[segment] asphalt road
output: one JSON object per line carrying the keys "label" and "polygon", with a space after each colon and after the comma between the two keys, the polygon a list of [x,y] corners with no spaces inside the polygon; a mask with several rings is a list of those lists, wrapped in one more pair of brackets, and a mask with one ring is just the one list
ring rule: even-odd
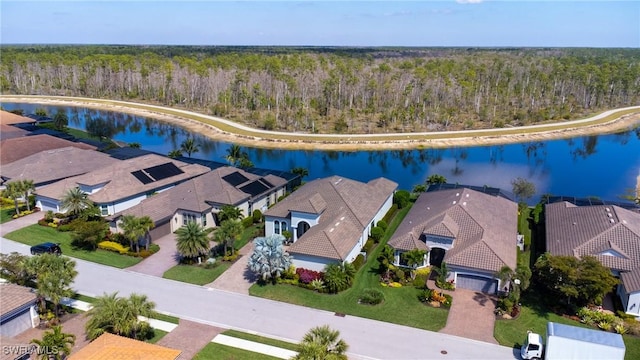
{"label": "asphalt road", "polygon": [[[342,337],[349,345],[349,357],[361,359],[517,359],[517,352],[510,348],[444,334],[351,316],[341,317],[329,312],[183,283],[75,259],[79,273],[73,285],[77,292],[90,296],[96,296],[117,291],[123,297],[135,292],[145,294],[156,303],[156,310],[182,318],[225,328],[231,328],[296,342],[312,327],[325,324],[340,331]],[[15,251],[26,254],[30,251],[28,246],[1,238],[0,250],[3,254]]]}

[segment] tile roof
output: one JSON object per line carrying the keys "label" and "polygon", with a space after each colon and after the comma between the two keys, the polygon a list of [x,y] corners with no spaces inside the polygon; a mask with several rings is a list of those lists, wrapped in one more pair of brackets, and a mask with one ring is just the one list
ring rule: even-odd
{"label": "tile roof", "polygon": [[0,124],[0,141],[14,138],[23,137],[29,134],[29,131],[27,131],[18,127],[4,124]]}
{"label": "tile roof", "polygon": [[27,117],[11,113],[11,112],[0,110],[0,123],[3,124],[12,124],[27,123],[31,123],[35,122],[35,120]]}
{"label": "tile roof", "polygon": [[424,250],[428,249],[424,239],[426,235],[454,237],[453,248],[446,252],[444,260],[449,264],[495,272],[506,265],[515,270],[517,254],[516,249],[517,227],[517,204],[501,196],[490,195],[467,188],[459,188],[422,193],[390,240],[389,245],[396,249],[407,251],[417,248]]}
{"label": "tile roof", "polygon": [[37,298],[35,292],[30,288],[10,283],[0,283],[0,293],[2,300],[0,303],[0,316],[3,316],[26,305],[35,303]]}
{"label": "tile roof", "polygon": [[[82,175],[71,177],[38,189],[38,195],[54,199],[61,199],[68,190],[80,185],[93,186],[104,184],[103,188],[88,196],[91,200],[97,203],[109,203],[151,191],[183,181],[205,173],[210,170],[206,167],[194,164],[188,164],[156,154],[151,154],[145,156],[124,160],[117,161],[109,165]],[[147,183],[141,182],[133,173],[137,171],[172,162],[182,173]]]}
{"label": "tile roof", "polygon": [[[95,150],[95,147],[87,144],[62,139],[49,135],[31,135],[19,137],[3,139],[0,142],[0,162],[3,166],[39,153],[45,151],[69,147],[73,147],[86,150]],[[33,159],[29,161],[35,161]]]}
{"label": "tile roof", "polygon": [[[210,209],[212,204],[237,205],[252,198],[252,195],[240,190],[245,184],[261,179],[265,179],[274,186],[266,192],[270,192],[285,185],[287,180],[271,175],[261,177],[233,167],[226,166],[214,170],[184,182],[172,188],[147,198],[137,205],[112,216],[114,218],[124,215],[149,216],[153,221],[157,222],[170,217],[179,209],[202,213]],[[236,186],[232,185],[223,179],[227,175],[236,173],[241,174],[248,180]],[[254,196],[259,198],[263,193]]]}
{"label": "tile roof", "polygon": [[85,150],[74,147],[65,147],[63,148],[42,151],[9,164],[3,164],[0,170],[0,175],[4,179],[13,180],[26,179],[33,180],[35,184],[42,184],[70,177],[84,174],[119,162],[120,161],[112,158],[107,155],[94,150]]}
{"label": "tile roof", "polygon": [[108,333],[105,333],[81,349],[70,356],[68,360],[111,360],[115,359],[122,360],[175,360],[179,358],[181,351],[124,337],[119,336]]}
{"label": "tile roof", "polygon": [[[554,255],[564,255],[580,257],[587,255],[595,256],[604,266],[624,272],[640,269],[640,214],[614,205],[577,206],[571,203],[564,201],[546,205],[545,210],[546,232],[546,241],[547,251]],[[624,277],[633,282],[629,284],[625,283],[627,291],[640,291],[640,281],[634,281],[636,275],[630,274]]]}
{"label": "tile roof", "polygon": [[317,225],[312,227],[289,248],[289,252],[340,260],[344,260],[387,199],[391,196],[397,187],[396,183],[384,178],[380,178],[364,183],[337,176],[317,179],[307,183],[265,212],[265,215],[283,218],[288,217],[291,211],[297,211],[315,214],[322,214]]}

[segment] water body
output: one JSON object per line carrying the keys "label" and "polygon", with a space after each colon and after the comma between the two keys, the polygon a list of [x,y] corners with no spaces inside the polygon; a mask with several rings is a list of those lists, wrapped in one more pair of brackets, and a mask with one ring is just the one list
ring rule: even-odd
{"label": "water body", "polygon": [[[410,190],[415,184],[423,183],[430,174],[442,174],[452,183],[493,186],[511,190],[510,180],[522,176],[535,184],[538,194],[568,195],[580,197],[598,197],[603,199],[614,200],[636,186],[636,180],[640,172],[640,126],[618,134],[581,137],[577,138],[495,146],[460,147],[445,149],[395,150],[346,152],[340,151],[316,151],[245,148],[251,160],[258,167],[286,170],[299,166],[307,168],[310,174],[307,180],[334,175],[339,175],[358,180],[365,181],[382,176],[397,182],[401,188]],[[213,140],[171,124],[157,120],[123,113],[76,107],[49,106],[21,103],[2,103],[6,110],[22,109],[27,113],[34,113],[36,108],[43,107],[51,116],[61,109],[68,114],[70,127],[84,130],[97,124],[109,130],[114,140],[126,143],[139,142],[144,149],[164,154],[179,147],[187,137],[194,137],[201,148],[193,157],[224,162],[226,151],[232,144]]]}

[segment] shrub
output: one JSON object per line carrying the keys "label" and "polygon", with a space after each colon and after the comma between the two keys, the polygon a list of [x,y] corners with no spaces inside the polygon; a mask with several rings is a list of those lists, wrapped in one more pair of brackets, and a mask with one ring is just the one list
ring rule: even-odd
{"label": "shrub", "polygon": [[154,254],[150,251],[145,249],[142,249],[137,253],[139,257],[146,258]]}
{"label": "shrub", "polygon": [[394,275],[395,279],[398,281],[404,281],[405,279],[405,273],[403,269],[398,268],[398,269],[395,270]]}
{"label": "shrub", "polygon": [[41,219],[39,220],[38,221],[38,225],[43,226],[48,226],[49,221],[48,223],[45,219]]}
{"label": "shrub", "polygon": [[56,213],[55,212],[54,217],[60,219],[64,219],[68,216],[66,214],[60,213]]}
{"label": "shrub", "polygon": [[411,196],[409,192],[405,190],[399,190],[394,193],[393,198],[393,203],[398,205],[397,206],[399,210],[405,207],[409,204]]}
{"label": "shrub", "polygon": [[360,297],[359,301],[361,304],[376,305],[382,303],[384,300],[384,296],[383,292],[377,289],[370,288],[366,288],[363,292]]}
{"label": "shrub", "polygon": [[381,220],[375,225],[378,227],[382,229],[385,231],[387,230],[388,226],[387,222],[385,220]]}
{"label": "shrub", "polygon": [[430,301],[431,297],[432,290],[430,289],[425,289],[419,293],[418,296],[418,300],[425,303]]}
{"label": "shrub", "polygon": [[614,326],[614,328],[615,332],[621,335],[623,335],[627,333],[629,331],[623,323],[619,323]]}
{"label": "shrub", "polygon": [[253,221],[254,223],[258,223],[262,221],[262,212],[259,210],[257,209],[253,211],[252,215]]}
{"label": "shrub", "polygon": [[500,298],[497,303],[497,308],[501,309],[503,311],[508,314],[510,314],[513,310],[514,303],[507,297],[503,297],[505,298]]}
{"label": "shrub", "polygon": [[322,272],[315,271],[303,268],[299,268],[295,270],[295,272],[299,278],[299,282],[303,284],[308,284],[314,281],[315,280],[323,279],[324,275]]}
{"label": "shrub", "polygon": [[53,211],[49,210],[45,213],[44,217],[44,221],[45,219],[48,223],[49,222],[53,221],[54,217],[54,215]]}
{"label": "shrub", "polygon": [[[56,223],[52,222],[50,223],[48,223],[47,226],[48,226],[55,229],[56,228],[58,228],[58,225]],[[66,225],[61,225],[64,226]]]}
{"label": "shrub", "polygon": [[281,278],[284,279],[293,279],[298,280],[299,277],[297,276],[296,269],[294,265],[292,265],[282,273]]}
{"label": "shrub", "polygon": [[364,250],[368,255],[370,254],[372,250],[375,245],[373,239],[368,239],[363,248],[363,252]]}
{"label": "shrub", "polygon": [[313,290],[320,292],[323,292],[324,290],[324,281],[321,279],[315,279],[309,284]]}
{"label": "shrub", "polygon": [[326,270],[323,277],[327,290],[331,293],[337,293],[344,290],[348,289],[352,284],[354,275],[355,275],[355,270],[352,264],[345,263],[343,264],[331,264],[327,265]]}
{"label": "shrub", "polygon": [[151,244],[149,247],[149,251],[154,254],[158,252],[160,250],[160,246],[156,244]]}
{"label": "shrub", "polygon": [[236,261],[239,255],[236,251],[235,253],[228,255],[222,257],[223,261],[227,261],[232,262]]}
{"label": "shrub", "polygon": [[67,232],[72,231],[72,226],[69,224],[62,224],[57,226],[57,231],[62,232]]}
{"label": "shrub", "polygon": [[105,250],[117,252],[121,254],[125,254],[129,251],[129,247],[125,247],[120,244],[116,242],[110,241],[103,241],[98,243],[98,248]]}
{"label": "shrub", "polygon": [[398,282],[391,282],[387,285],[389,286],[387,287],[398,288],[402,287],[402,284]]}
{"label": "shrub", "polygon": [[427,276],[423,275],[416,275],[413,281],[413,286],[420,288],[426,286],[426,285],[428,278],[428,274]]}
{"label": "shrub", "polygon": [[253,217],[247,217],[243,219],[242,220],[241,222],[244,228],[248,228],[252,226],[253,224]]}
{"label": "shrub", "polygon": [[398,210],[398,205],[394,203],[391,207],[390,209],[385,215],[381,221],[383,221],[387,223],[387,224],[390,223],[393,218]]}
{"label": "shrub", "polygon": [[129,243],[129,241],[123,233],[113,233],[111,236],[111,240],[118,243],[122,245],[128,245]]}
{"label": "shrub", "polygon": [[379,242],[382,238],[384,235],[384,230],[381,228],[376,226],[371,229],[371,238],[375,243],[379,243]]}
{"label": "shrub", "polygon": [[365,259],[363,255],[361,254],[359,254],[352,263],[355,269],[358,270],[364,265]]}

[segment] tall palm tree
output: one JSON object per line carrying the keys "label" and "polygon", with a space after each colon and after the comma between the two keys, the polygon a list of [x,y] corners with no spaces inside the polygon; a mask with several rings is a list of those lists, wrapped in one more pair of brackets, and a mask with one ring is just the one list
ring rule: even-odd
{"label": "tall palm tree", "polygon": [[182,151],[178,149],[170,150],[167,156],[174,159],[182,156]]}
{"label": "tall palm tree", "polygon": [[76,336],[72,334],[62,333],[62,326],[55,326],[44,333],[41,340],[36,339],[32,339],[31,342],[44,350],[37,355],[39,360],[61,360],[66,358],[70,354],[71,350],[75,343]]}
{"label": "tall palm tree", "polygon": [[137,217],[133,215],[124,215],[121,220],[121,227],[124,232],[124,236],[129,240],[131,249],[135,243],[136,252],[139,252],[139,243],[141,238],[145,238],[146,249],[148,250],[149,243],[148,234],[149,230],[154,227],[154,223],[149,216]]}
{"label": "tall palm tree", "polygon": [[62,209],[74,216],[77,216],[84,211],[84,210],[93,206],[93,202],[88,198],[88,194],[83,191],[78,187],[76,187],[71,189],[67,190],[62,199],[61,204]]}
{"label": "tall palm tree", "polygon": [[192,154],[195,153],[199,152],[199,146],[195,141],[193,138],[189,138],[182,142],[180,146],[180,150],[188,155],[190,158]]}
{"label": "tall palm tree", "polygon": [[331,330],[328,325],[312,328],[310,331],[306,333],[301,343],[299,353],[292,359],[301,360],[347,360],[346,352],[348,348],[348,344],[343,340],[339,338],[340,333],[336,330]]}
{"label": "tall palm tree", "polygon": [[242,153],[243,153],[242,149],[239,145],[235,144],[233,144],[226,150],[227,154],[225,158],[228,162],[230,165],[235,166],[237,163],[242,157]]}
{"label": "tall palm tree", "polygon": [[301,179],[309,175],[309,170],[303,167],[295,167],[291,169],[291,173],[300,176]]}
{"label": "tall palm tree", "polygon": [[216,231],[215,234],[216,241],[223,243],[224,247],[224,253],[226,257],[228,247],[231,247],[231,254],[233,254],[235,250],[233,246],[234,242],[238,237],[244,231],[244,227],[242,225],[240,221],[234,220],[224,220],[221,224]]}
{"label": "tall palm tree", "polygon": [[209,252],[210,247],[208,233],[199,223],[189,221],[187,224],[176,231],[177,239],[177,251],[184,257],[193,259],[205,255]]}
{"label": "tall palm tree", "polygon": [[71,286],[75,278],[78,273],[75,269],[76,262],[67,257],[59,256],[52,254],[44,254],[40,256],[26,258],[24,265],[25,271],[36,279],[36,291],[38,296],[41,300],[41,307],[44,308],[44,302],[46,298],[53,304],[55,309],[54,314],[57,318],[59,305],[63,298],[72,296],[74,292]]}
{"label": "tall palm tree", "polygon": [[33,180],[25,179],[20,182],[22,193],[23,191],[25,201],[27,206],[27,210],[30,211],[30,203],[29,196],[31,195],[32,191],[35,191],[35,187],[34,182]]}
{"label": "tall palm tree", "polygon": [[16,215],[20,213],[19,204],[18,200],[23,194],[20,183],[19,181],[15,181],[7,183],[5,188],[2,192],[2,196],[6,198],[12,199],[14,202]]}
{"label": "tall palm tree", "polygon": [[244,216],[242,213],[242,209],[239,208],[232,205],[223,205],[219,212],[217,214],[218,219],[220,223],[221,223],[227,220],[237,220],[243,218]]}

